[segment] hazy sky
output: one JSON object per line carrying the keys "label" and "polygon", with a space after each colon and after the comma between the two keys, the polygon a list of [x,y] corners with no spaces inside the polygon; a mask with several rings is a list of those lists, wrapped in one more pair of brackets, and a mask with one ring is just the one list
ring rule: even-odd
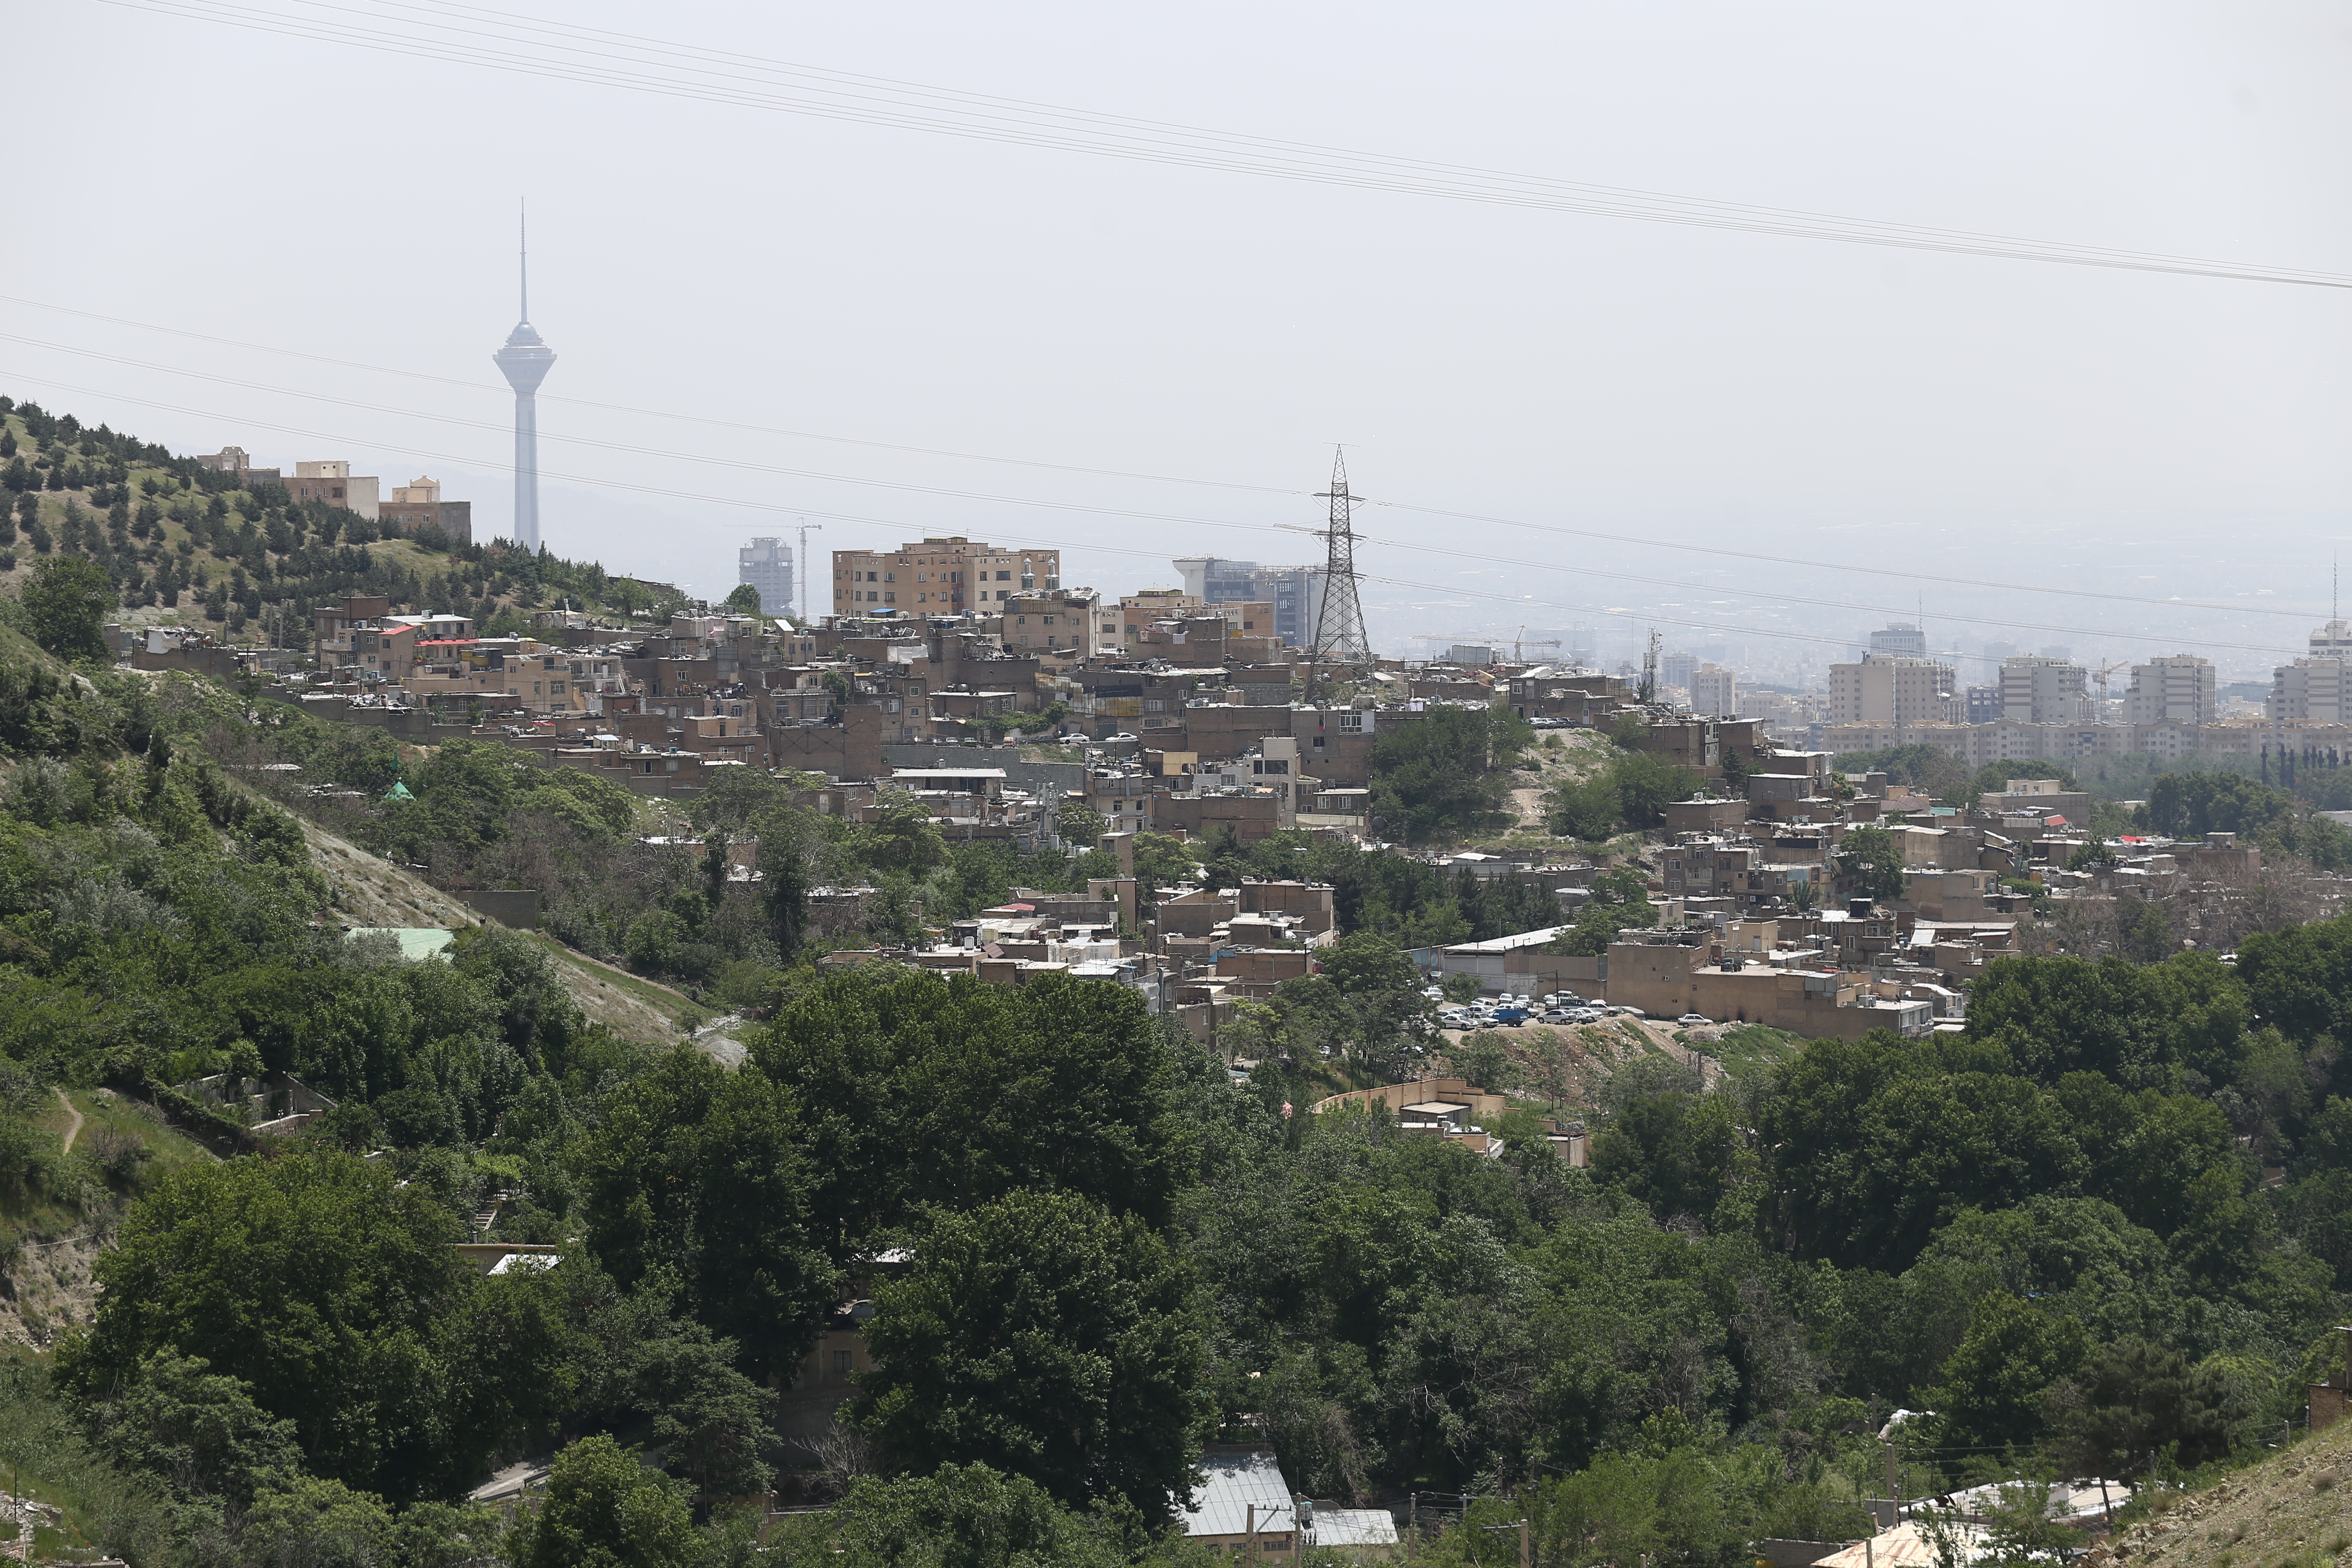
{"label": "hazy sky", "polygon": [[[314,363],[0,301],[0,388],[189,450],[238,443],[270,463],[343,455],[393,484],[429,471],[494,531],[510,516],[507,396],[488,358],[514,321],[514,205],[530,198],[533,320],[560,356],[545,393],[856,440],[1266,487],[1287,494],[1096,477],[542,404],[543,519],[551,548],[721,594],[742,538],[825,518],[819,551],[945,531],[1066,547],[1066,579],[1115,592],[1173,584],[1176,554],[1307,560],[1335,441],[1368,497],[1653,542],[1629,544],[1366,506],[1360,554],[1376,644],[1413,652],[1413,636],[1592,625],[1612,657],[1654,617],[1672,646],[1722,646],[1758,668],[1823,664],[1883,609],[1923,603],[1937,646],[2068,644],[2083,658],[2200,650],[2234,675],[2266,669],[2326,609],[2328,559],[2352,530],[2352,292],[1905,252],[1261,179],[649,95],[299,38],[89,0],[15,5],[0,137],[18,167],[0,295],[465,383],[462,386]],[[2336,5],[617,5],[579,0],[538,14],[780,60],[1198,126],[1703,197],[2092,245],[2351,273],[2352,13]],[[1852,574],[1827,563],[2249,607],[2215,612]],[[1801,565],[1692,553],[1666,542],[1788,555]],[[260,0],[247,16],[355,13]]]}

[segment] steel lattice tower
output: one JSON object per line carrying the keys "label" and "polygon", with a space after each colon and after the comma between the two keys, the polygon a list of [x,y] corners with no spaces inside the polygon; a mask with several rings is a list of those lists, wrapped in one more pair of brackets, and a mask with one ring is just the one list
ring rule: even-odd
{"label": "steel lattice tower", "polygon": [[1369,666],[1371,659],[1353,563],[1352,510],[1360,500],[1349,492],[1342,449],[1335,449],[1335,464],[1330,490],[1318,494],[1329,501],[1326,562],[1309,662]]}
{"label": "steel lattice tower", "polygon": [[556,358],[530,324],[528,312],[527,228],[523,229],[520,254],[520,320],[493,360],[514,390],[516,400],[514,543],[535,554],[540,549],[535,394]]}

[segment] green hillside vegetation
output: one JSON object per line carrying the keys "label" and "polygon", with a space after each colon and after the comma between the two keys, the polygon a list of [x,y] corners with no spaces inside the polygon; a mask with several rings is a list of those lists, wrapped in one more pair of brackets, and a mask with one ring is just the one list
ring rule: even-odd
{"label": "green hillside vegetation", "polygon": [[433,530],[387,536],[354,512],[312,501],[297,503],[281,484],[239,489],[235,476],[214,472],[152,443],[0,396],[0,590],[20,587],[36,565],[49,558],[89,561],[102,573],[119,617],[135,624],[174,623],[206,628],[222,640],[307,648],[311,611],[353,593],[379,595],[425,612],[470,615],[492,636],[528,634],[528,611],[561,602],[585,610],[667,616],[672,605],[634,581],[611,576],[598,564],[530,554],[494,541],[457,546]]}
{"label": "green hillside vegetation", "polygon": [[[1145,877],[1314,876],[1333,884],[1342,940],[1253,1019],[1265,1063],[1244,1084],[1126,987],[1049,974],[1015,989],[883,965],[817,973],[823,936],[898,941],[1020,886],[1068,887],[1104,863],[950,844],[904,802],[866,825],[816,817],[783,782],[744,777],[690,803],[696,846],[641,846],[635,799],[469,741],[417,752],[188,679],[131,676],[87,653],[114,580],[58,545],[0,611],[0,1133],[23,1237],[106,1218],[94,1300],[0,1377],[0,1461],[23,1461],[75,1539],[144,1563],[1100,1563],[1198,1562],[1165,1532],[1192,1455],[1209,1438],[1270,1442],[1299,1490],[1342,1500],[1423,1493],[1431,1562],[1506,1562],[1517,1541],[1479,1527],[1528,1519],[1538,1562],[1735,1568],[1758,1537],[1853,1538],[1885,1471],[1874,1431],[1898,1405],[1906,1496],[2023,1473],[2200,1486],[2255,1461],[2296,1419],[2313,1368],[2339,1363],[2352,1262],[2352,916],[2248,936],[2236,959],[2004,958],[1975,984],[1965,1033],[1807,1042],[1737,1030],[1714,1088],[1640,1029],[1588,1108],[1595,1164],[1572,1170],[1525,1116],[1498,1118],[1496,1159],[1358,1113],[1306,1115],[1313,1090],[1414,1068],[1421,1003],[1401,945],[1557,924],[1549,894],[1285,835],[1250,846],[1137,840]],[[332,879],[294,809],[440,879],[545,889],[553,935],[656,982],[762,1010],[737,1069],[591,1023],[543,939],[481,927],[429,962],[343,935]],[[842,1440],[815,1451],[778,1440],[778,1404],[846,1292],[873,1301],[866,1333],[886,1367],[854,1388]],[[292,1072],[340,1103],[298,1137],[254,1137],[173,1088],[214,1072]],[[1442,825],[1490,812],[1504,781],[1447,782],[1439,751],[1395,757],[1399,807]],[[478,1276],[452,1248],[498,1194],[497,1238],[560,1247],[556,1268]],[[492,1467],[529,1455],[555,1463],[513,1529],[462,1500]],[[248,784],[274,756],[360,792],[355,805]],[[777,1524],[753,1500],[777,1484],[845,1507]],[[730,843],[757,837],[761,882],[725,875]],[[846,913],[813,892],[847,879],[877,890]],[[19,1303],[37,1277],[27,1240],[5,1271]],[[173,1142],[137,1101],[229,1157]],[[2158,780],[2192,814],[2224,797]],[[60,1089],[85,1121],[68,1154]]]}

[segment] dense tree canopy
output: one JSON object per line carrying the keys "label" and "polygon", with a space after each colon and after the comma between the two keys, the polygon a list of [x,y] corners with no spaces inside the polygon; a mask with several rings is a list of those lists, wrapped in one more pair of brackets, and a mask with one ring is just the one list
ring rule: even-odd
{"label": "dense tree canopy", "polygon": [[865,1404],[856,1418],[889,1458],[919,1474],[945,1465],[979,1463],[1029,1479],[1068,1505],[1115,1497],[1155,1521],[1190,1495],[1189,1475],[1205,1408],[1200,1380],[1204,1358],[1187,1310],[1184,1269],[1162,1241],[1137,1217],[1114,1215],[1076,1194],[1017,1191],[961,1214],[943,1214],[923,1230],[907,1275],[882,1286],[867,1338],[880,1365],[864,1383]]}
{"label": "dense tree canopy", "polygon": [[1387,832],[1411,844],[1496,831],[1510,825],[1511,816],[1506,808],[1512,763],[1532,741],[1532,729],[1502,707],[1436,706],[1417,720],[1377,729],[1371,752],[1372,809]]}

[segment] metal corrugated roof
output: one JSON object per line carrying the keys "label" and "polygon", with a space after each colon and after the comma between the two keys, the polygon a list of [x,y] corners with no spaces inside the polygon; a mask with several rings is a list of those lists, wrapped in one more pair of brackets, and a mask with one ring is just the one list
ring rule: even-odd
{"label": "metal corrugated roof", "polygon": [[1393,1515],[1385,1510],[1340,1510],[1318,1507],[1313,1513],[1311,1529],[1312,1543],[1322,1547],[1395,1546],[1400,1541]]}
{"label": "metal corrugated roof", "polygon": [[1205,1481],[1196,1491],[1194,1503],[1182,1517],[1187,1536],[1242,1537],[1251,1526],[1250,1508],[1255,1505],[1255,1527],[1259,1532],[1287,1531],[1295,1526],[1292,1493],[1271,1450],[1210,1451],[1197,1461]]}

